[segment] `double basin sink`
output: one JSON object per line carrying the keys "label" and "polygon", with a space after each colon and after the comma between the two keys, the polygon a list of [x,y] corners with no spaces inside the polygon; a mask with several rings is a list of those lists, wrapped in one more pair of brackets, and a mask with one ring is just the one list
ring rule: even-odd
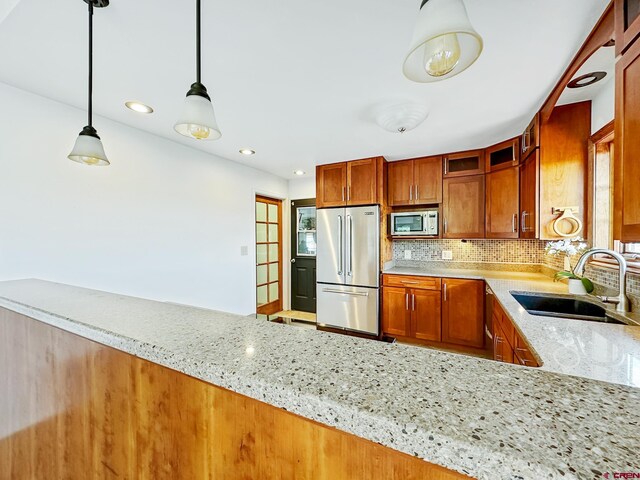
{"label": "double basin sink", "polygon": [[511,294],[522,306],[530,315],[544,316],[591,321],[612,324],[626,324],[610,316],[607,310],[602,306],[590,301],[578,299],[572,296],[566,295],[545,294],[530,292],[511,292]]}

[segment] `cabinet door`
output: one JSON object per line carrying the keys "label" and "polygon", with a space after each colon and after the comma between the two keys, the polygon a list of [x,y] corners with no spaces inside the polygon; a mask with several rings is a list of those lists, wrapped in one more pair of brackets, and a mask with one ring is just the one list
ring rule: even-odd
{"label": "cabinet door", "polygon": [[445,178],[450,177],[466,176],[485,173],[485,159],[483,150],[477,150],[473,151],[463,152],[446,155],[444,158],[444,170],[443,175]]}
{"label": "cabinet door", "polygon": [[410,295],[408,289],[395,287],[383,287],[383,294],[382,331],[389,335],[394,335],[407,337],[410,336]]}
{"label": "cabinet door", "polygon": [[514,363],[514,353],[509,343],[508,343],[502,330],[500,324],[494,324],[493,332],[494,338],[494,360],[499,361],[505,363]]}
{"label": "cabinet door", "polygon": [[442,202],[442,157],[438,156],[414,160],[414,204],[424,205],[425,204],[437,204]]}
{"label": "cabinet door", "polygon": [[526,160],[533,150],[539,147],[540,132],[539,123],[539,114],[536,115],[525,131],[522,135],[520,143],[521,147],[521,155],[520,157],[521,161]]}
{"label": "cabinet door", "polygon": [[520,228],[520,238],[525,239],[534,239],[539,238],[538,222],[539,194],[539,150],[536,150],[525,162],[520,168],[520,214],[519,218]]}
{"label": "cabinet door", "polygon": [[376,158],[366,159],[347,162],[347,205],[367,205],[377,203],[376,193],[377,181],[377,177]]}
{"label": "cabinet door", "polygon": [[346,190],[347,170],[346,163],[337,163],[339,164],[322,165],[317,167],[316,172],[316,198],[317,208],[333,207],[346,205]]}
{"label": "cabinet door", "polygon": [[619,55],[630,46],[640,35],[640,0],[615,0],[615,18],[616,54]]}
{"label": "cabinet door", "polygon": [[448,279],[443,279],[442,302],[442,342],[465,346],[482,348],[484,344],[484,282],[476,280]]}
{"label": "cabinet door", "polygon": [[519,164],[520,156],[519,138],[515,138],[487,148],[485,153],[486,161],[486,166],[485,171],[490,172],[518,165]]}
{"label": "cabinet door", "polygon": [[388,166],[388,201],[390,206],[401,206],[413,204],[413,198],[414,160],[406,160],[408,161],[391,162]]}
{"label": "cabinet door", "polygon": [[490,173],[486,177],[486,238],[501,239],[499,238],[510,239],[518,238],[519,196],[519,171],[518,167],[512,167],[510,168]]}
{"label": "cabinet door", "polygon": [[411,292],[411,323],[413,336],[418,339],[441,342],[441,295],[440,291],[412,289]]}
{"label": "cabinet door", "polygon": [[616,103],[615,146],[616,150],[615,183],[615,232],[619,234],[619,239],[623,242],[640,242],[640,190],[639,186],[640,172],[640,133],[638,127],[640,123],[640,40],[637,40],[616,64]]}
{"label": "cabinet door", "polygon": [[476,176],[445,179],[443,189],[443,209],[444,215],[443,224],[444,238],[485,238],[485,175],[476,175]]}

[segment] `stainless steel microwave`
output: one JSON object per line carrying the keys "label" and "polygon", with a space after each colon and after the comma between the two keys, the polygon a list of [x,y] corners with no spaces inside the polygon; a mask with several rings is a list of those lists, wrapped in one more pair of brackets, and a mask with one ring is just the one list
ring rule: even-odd
{"label": "stainless steel microwave", "polygon": [[391,235],[396,236],[437,236],[439,228],[438,216],[439,216],[438,210],[424,210],[426,211],[391,213],[391,221],[390,225]]}

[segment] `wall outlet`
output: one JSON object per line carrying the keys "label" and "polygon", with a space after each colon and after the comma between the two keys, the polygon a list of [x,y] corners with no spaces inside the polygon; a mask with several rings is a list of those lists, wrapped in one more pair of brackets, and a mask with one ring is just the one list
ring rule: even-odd
{"label": "wall outlet", "polygon": [[240,251],[240,255],[243,256],[248,256],[248,246],[241,246]]}
{"label": "wall outlet", "polygon": [[445,260],[452,260],[453,258],[453,252],[450,250],[443,250],[442,253],[442,259]]}
{"label": "wall outlet", "polygon": [[411,260],[412,258],[412,251],[410,250],[405,250],[404,253],[404,259],[407,260]]}

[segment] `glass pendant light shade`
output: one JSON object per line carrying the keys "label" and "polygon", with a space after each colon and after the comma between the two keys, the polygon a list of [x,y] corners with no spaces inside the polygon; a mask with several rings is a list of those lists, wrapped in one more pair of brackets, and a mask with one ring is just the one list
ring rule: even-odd
{"label": "glass pendant light shade", "polygon": [[198,83],[194,83],[186,96],[183,108],[182,114],[174,126],[175,130],[182,135],[199,140],[218,140],[222,135],[216,120],[213,106],[204,86]]}
{"label": "glass pendant light shade", "polygon": [[471,25],[463,0],[424,0],[420,12],[409,52],[404,61],[403,70],[404,75],[412,81],[424,83],[433,82],[450,78],[464,71],[478,59],[483,49],[483,40]]}
{"label": "glass pendant light shade", "polygon": [[102,143],[95,129],[87,125],[79,135],[76,141],[72,151],[68,156],[70,160],[87,165],[94,166],[108,166],[110,163],[106,156]]}

